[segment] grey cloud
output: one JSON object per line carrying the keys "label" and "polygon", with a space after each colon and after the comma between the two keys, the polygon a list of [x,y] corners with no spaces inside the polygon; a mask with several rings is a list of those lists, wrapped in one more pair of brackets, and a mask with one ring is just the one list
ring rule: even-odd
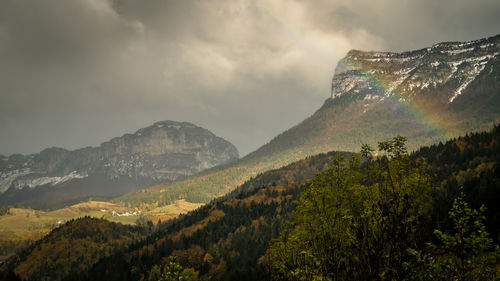
{"label": "grey cloud", "polygon": [[409,0],[379,0],[375,1],[367,0],[338,0],[334,1],[324,0],[318,0],[311,4],[305,5],[309,11],[309,14],[319,27],[325,30],[335,28],[348,34],[354,30],[361,28],[378,37],[383,38],[385,48],[396,51],[422,48],[441,41],[466,41],[494,35],[500,32],[500,3],[495,0]]}
{"label": "grey cloud", "polygon": [[451,0],[432,1],[386,0],[379,1],[227,0],[23,0],[0,1],[0,139],[0,154],[32,153],[49,146],[76,148],[93,145],[160,120],[169,119],[196,123],[233,142],[245,154],[258,147],[279,133],[304,119],[317,109],[329,95],[329,83],[337,60],[351,48],[400,50],[421,47],[444,40],[470,40],[493,34],[500,29],[498,15],[500,3],[484,0],[459,3]]}

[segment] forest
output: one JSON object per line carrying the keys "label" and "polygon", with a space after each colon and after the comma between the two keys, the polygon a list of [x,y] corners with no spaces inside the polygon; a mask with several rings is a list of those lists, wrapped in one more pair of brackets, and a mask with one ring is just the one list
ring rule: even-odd
{"label": "forest", "polygon": [[[310,157],[279,169],[263,173],[250,180],[231,193],[174,220],[157,224],[145,223],[134,228],[89,218],[68,222],[0,267],[0,276],[5,279],[38,280],[498,280],[500,252],[498,245],[500,230],[500,207],[496,203],[500,198],[500,125],[488,132],[473,133],[409,153],[406,148],[406,138],[399,136],[379,143],[377,147],[363,145],[358,154],[333,152]],[[66,252],[64,245],[76,243],[95,250]],[[50,274],[40,269],[49,266],[39,257],[42,253],[50,262]],[[62,249],[55,253],[48,249]]]}

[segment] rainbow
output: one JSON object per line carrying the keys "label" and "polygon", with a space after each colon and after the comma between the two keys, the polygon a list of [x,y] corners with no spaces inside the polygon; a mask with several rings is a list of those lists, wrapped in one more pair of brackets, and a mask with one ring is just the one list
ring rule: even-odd
{"label": "rainbow", "polygon": [[[381,96],[393,104],[418,124],[423,131],[436,132],[434,137],[436,141],[447,140],[457,136],[459,134],[453,129],[457,124],[457,118],[445,113],[438,108],[434,108],[413,102],[408,102],[403,99],[404,93],[391,88],[393,81],[379,74],[373,72],[370,66],[359,61],[357,63],[359,75]],[[324,45],[325,42],[314,37],[308,34],[294,22],[286,21],[282,14],[287,13],[278,13],[274,11],[269,7],[265,5],[260,5],[255,1],[251,1],[252,7],[271,20],[274,24],[282,29],[284,33],[308,51],[324,60],[334,61],[344,56],[346,52],[346,48],[331,48],[332,44]],[[341,47],[343,45],[347,46],[346,42],[340,42]]]}
{"label": "rainbow", "polygon": [[405,92],[401,91],[394,87],[394,81],[383,75],[373,72],[373,68],[361,60],[357,60],[355,63],[358,68],[355,71],[359,76],[364,78],[368,85],[374,89],[374,92],[398,107],[398,109],[402,111],[414,121],[425,131],[436,132],[435,138],[439,140],[447,140],[457,136],[457,133],[452,129],[458,120],[450,114],[444,112],[442,107],[434,107],[418,102],[410,102],[404,99]]}

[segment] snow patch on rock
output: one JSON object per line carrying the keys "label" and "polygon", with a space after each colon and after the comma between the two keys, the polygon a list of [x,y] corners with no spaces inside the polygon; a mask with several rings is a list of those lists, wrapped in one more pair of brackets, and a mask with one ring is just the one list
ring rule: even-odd
{"label": "snow patch on rock", "polygon": [[40,177],[31,179],[25,178],[27,179],[22,179],[16,180],[14,184],[16,188],[20,189],[25,187],[34,188],[38,186],[46,185],[49,184],[53,186],[66,182],[73,179],[79,179],[87,177],[89,175],[83,175],[79,174],[75,171],[72,172],[64,176],[58,177],[60,176],[48,177]]}
{"label": "snow patch on rock", "polygon": [[0,193],[2,193],[9,189],[13,182],[19,177],[30,174],[31,173],[30,169],[18,169],[16,170],[6,171],[0,173]]}

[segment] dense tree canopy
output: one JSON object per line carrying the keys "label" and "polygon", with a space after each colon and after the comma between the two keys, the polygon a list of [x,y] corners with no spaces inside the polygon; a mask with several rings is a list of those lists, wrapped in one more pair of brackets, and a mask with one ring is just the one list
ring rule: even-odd
{"label": "dense tree canopy", "polygon": [[373,150],[368,146],[364,145],[359,156],[353,155],[346,161],[341,155],[335,161],[333,167],[317,175],[304,191],[290,223],[285,227],[278,240],[273,243],[271,251],[273,279],[280,280],[435,280],[438,271],[443,280],[491,280],[497,273],[498,253],[483,224],[484,217],[472,210],[461,200],[455,201],[449,218],[454,222],[454,234],[447,234],[438,230],[434,231],[442,244],[437,265],[430,265],[433,257],[414,249],[423,249],[435,226],[434,199],[438,190],[433,184],[426,161],[422,159],[411,161],[405,146],[406,138],[398,136],[391,140],[379,143],[377,157],[372,157]]}

